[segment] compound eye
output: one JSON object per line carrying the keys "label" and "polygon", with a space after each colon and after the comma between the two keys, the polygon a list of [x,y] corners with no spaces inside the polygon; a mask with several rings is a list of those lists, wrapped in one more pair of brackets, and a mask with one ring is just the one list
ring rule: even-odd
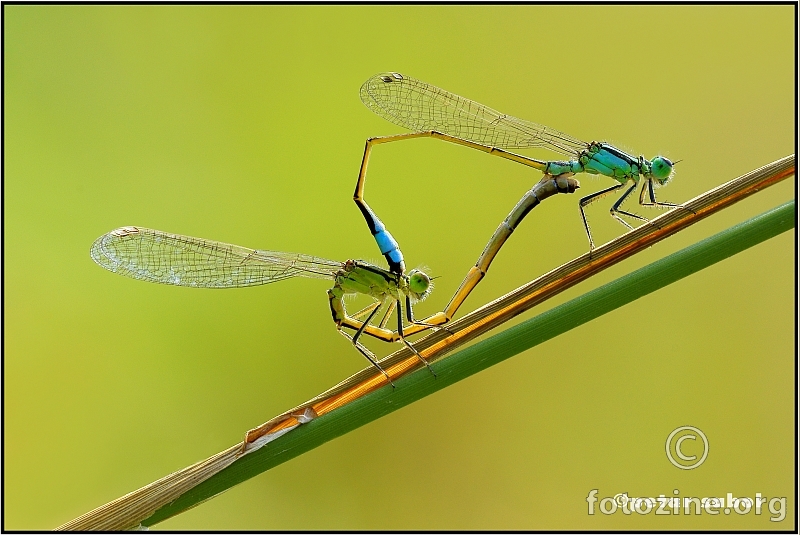
{"label": "compound eye", "polygon": [[669,179],[673,171],[673,164],[669,159],[659,156],[653,159],[652,162],[651,173],[654,178],[663,183],[668,179]]}
{"label": "compound eye", "polygon": [[430,278],[424,272],[417,270],[412,270],[409,274],[409,289],[416,294],[423,294],[430,288]]}

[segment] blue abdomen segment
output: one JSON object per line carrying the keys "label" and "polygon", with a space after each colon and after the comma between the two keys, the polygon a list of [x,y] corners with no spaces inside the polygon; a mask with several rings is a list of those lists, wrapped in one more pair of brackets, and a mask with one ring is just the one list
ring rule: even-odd
{"label": "blue abdomen segment", "polygon": [[389,265],[390,272],[402,274],[405,270],[404,261],[402,253],[397,242],[385,226],[369,207],[364,203],[358,203],[359,207],[381,252]]}

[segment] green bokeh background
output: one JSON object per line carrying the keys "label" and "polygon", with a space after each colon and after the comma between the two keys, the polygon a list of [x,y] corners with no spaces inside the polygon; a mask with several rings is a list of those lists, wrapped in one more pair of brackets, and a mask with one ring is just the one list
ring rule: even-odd
{"label": "green bokeh background", "polygon": [[[585,140],[602,139],[635,153],[683,160],[662,199],[678,203],[795,150],[794,6],[565,6],[308,6],[5,6],[4,358],[4,500],[6,529],[48,529],[240,441],[245,431],[326,389],[366,364],[331,325],[324,282],[298,279],[258,288],[218,291],[152,285],[112,275],[93,264],[87,252],[94,238],[121,225],[138,225],[260,248],[300,252],[336,259],[382,260],[351,197],[366,137],[404,131],[371,114],[357,98],[361,82],[387,69],[406,73],[511,114],[552,126]],[[766,242],[276,468],[155,529],[794,529],[794,232]],[[366,197],[402,245],[409,267],[426,266],[439,278],[433,296],[417,308],[419,316],[442,309],[500,221],[540,174],[516,164],[442,142],[425,139],[379,147],[373,154]],[[513,236],[463,310],[468,311],[587,251],[575,197],[558,196],[535,210]],[[786,520],[770,523],[770,513],[720,516],[587,515],[586,495],[594,488],[600,498],[626,492],[630,495],[745,496],[787,497]],[[795,197],[793,178],[726,210],[565,293],[523,319]],[[668,433],[680,425],[695,425],[708,435],[711,453],[703,466],[688,472],[671,466],[663,450]],[[597,240],[604,243],[624,230],[606,214],[612,200],[589,208]],[[609,180],[582,176],[583,195],[612,184]],[[369,343],[382,356],[395,348]]]}

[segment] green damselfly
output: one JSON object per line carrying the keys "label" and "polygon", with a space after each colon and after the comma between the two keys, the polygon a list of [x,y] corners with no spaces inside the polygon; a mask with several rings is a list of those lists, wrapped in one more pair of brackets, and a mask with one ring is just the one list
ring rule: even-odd
{"label": "green damselfly", "polygon": [[[661,155],[649,160],[642,156],[634,157],[604,142],[584,142],[549,127],[507,115],[483,105],[408,76],[393,72],[376,74],[361,86],[361,99],[372,111],[391,122],[415,132],[368,139],[361,175],[366,174],[366,163],[372,146],[377,144],[421,137],[433,137],[473,148],[533,167],[545,173],[545,177],[569,177],[581,172],[604,175],[618,181],[615,185],[582,198],[579,203],[582,220],[592,250],[595,246],[584,209],[588,205],[633,182],[611,208],[611,215],[629,229],[634,228],[619,216],[621,215],[647,222],[647,218],[621,209],[621,205],[637,187],[641,177],[645,180],[638,200],[641,206],[675,208],[681,205],[656,201],[655,188],[666,185],[674,175],[674,163]],[[520,149],[543,147],[570,157],[569,161],[543,161],[508,152],[502,149]]]}
{"label": "green damselfly", "polygon": [[[395,269],[386,270],[363,261],[351,260],[339,262],[302,254],[250,249],[230,244],[138,227],[129,226],[116,229],[98,238],[90,249],[91,258],[100,266],[115,273],[144,281],[196,288],[231,288],[261,285],[297,276],[333,280],[334,286],[327,292],[333,319],[341,333],[391,382],[389,376],[377,362],[376,358],[358,339],[364,333],[386,341],[402,341],[427,365],[425,360],[404,337],[402,309],[404,300],[408,321],[412,324],[418,323],[413,318],[412,303],[424,300],[432,289],[430,278],[423,271],[413,270],[406,275],[398,248],[389,252],[400,261],[394,263]],[[374,303],[353,316],[347,314],[343,298],[348,294],[364,294],[376,299]],[[395,305],[399,307],[397,332],[384,328]],[[369,324],[383,304],[388,311],[378,326]],[[356,331],[352,336],[343,331],[343,326]],[[390,234],[384,230],[384,241],[393,241]],[[366,315],[364,322],[357,319]]]}

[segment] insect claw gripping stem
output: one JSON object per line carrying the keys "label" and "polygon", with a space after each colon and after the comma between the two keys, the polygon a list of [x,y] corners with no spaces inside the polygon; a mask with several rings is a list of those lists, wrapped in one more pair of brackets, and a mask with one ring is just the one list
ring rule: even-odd
{"label": "insect claw gripping stem", "polygon": [[386,377],[387,380],[393,389],[396,388],[388,373],[378,364],[377,360],[371,352],[356,339],[362,333],[358,332],[355,336],[351,336],[339,328],[338,332],[348,339],[365,358]]}

